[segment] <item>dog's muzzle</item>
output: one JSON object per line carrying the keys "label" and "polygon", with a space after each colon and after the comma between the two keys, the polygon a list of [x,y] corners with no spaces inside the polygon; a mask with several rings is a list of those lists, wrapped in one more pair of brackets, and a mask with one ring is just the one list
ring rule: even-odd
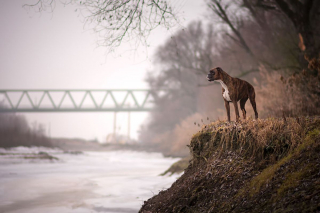
{"label": "dog's muzzle", "polygon": [[207,76],[208,81],[213,81],[212,76],[213,78],[212,74],[209,73]]}

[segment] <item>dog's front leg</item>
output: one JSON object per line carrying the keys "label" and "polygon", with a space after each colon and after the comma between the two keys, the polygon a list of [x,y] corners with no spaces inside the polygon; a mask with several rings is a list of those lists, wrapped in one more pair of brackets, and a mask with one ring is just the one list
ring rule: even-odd
{"label": "dog's front leg", "polygon": [[236,118],[236,122],[239,122],[240,118],[239,112],[238,108],[237,101],[233,101],[234,106],[235,110]]}
{"label": "dog's front leg", "polygon": [[225,100],[225,107],[227,112],[228,122],[230,122],[230,107],[229,102]]}

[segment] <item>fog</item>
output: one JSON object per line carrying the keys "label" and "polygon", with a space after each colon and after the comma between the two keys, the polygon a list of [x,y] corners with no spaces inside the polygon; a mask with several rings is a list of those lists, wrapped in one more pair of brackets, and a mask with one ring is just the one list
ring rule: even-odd
{"label": "fog", "polygon": [[[106,48],[97,46],[97,35],[89,28],[85,27],[83,21],[75,11],[76,7],[72,5],[64,6],[57,2],[53,13],[46,12],[38,13],[21,7],[27,3],[31,4],[36,2],[31,0],[27,1],[20,0],[18,1],[0,1],[0,25],[1,29],[0,52],[0,89],[148,89],[148,84],[144,81],[147,70],[153,66],[151,62],[156,47],[164,42],[164,38],[168,37],[174,33],[175,29],[168,30],[159,27],[150,36],[150,47],[134,49],[131,43],[124,43],[114,53],[106,55]],[[45,125],[48,133],[50,127],[51,137],[83,138],[91,140],[97,138],[100,142],[104,142],[107,135],[113,132],[113,113],[24,113],[29,123],[36,121]],[[195,18],[201,18],[204,10],[204,2],[187,2],[175,3],[183,14],[182,25],[177,27],[183,28],[191,20]],[[139,127],[146,119],[148,113],[132,113],[131,137],[137,140]],[[119,119],[117,128],[120,134],[127,134],[127,114],[118,114]]]}

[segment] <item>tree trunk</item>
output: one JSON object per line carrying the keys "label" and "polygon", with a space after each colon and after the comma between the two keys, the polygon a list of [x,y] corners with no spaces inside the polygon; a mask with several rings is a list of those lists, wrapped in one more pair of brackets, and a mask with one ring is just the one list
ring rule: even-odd
{"label": "tree trunk", "polygon": [[297,31],[297,34],[301,34],[304,44],[306,48],[305,51],[305,55],[310,59],[317,58],[319,57],[320,41],[320,1],[318,0],[289,1],[281,0],[275,0],[279,7],[282,12],[287,15],[287,16],[293,23]]}

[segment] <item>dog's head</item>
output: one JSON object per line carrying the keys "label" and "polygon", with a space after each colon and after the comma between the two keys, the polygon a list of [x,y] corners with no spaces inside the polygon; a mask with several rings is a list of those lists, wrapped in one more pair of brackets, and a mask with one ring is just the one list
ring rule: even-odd
{"label": "dog's head", "polygon": [[223,70],[219,67],[215,67],[217,68],[214,68],[210,70],[208,75],[207,76],[208,81],[220,80],[222,75]]}

